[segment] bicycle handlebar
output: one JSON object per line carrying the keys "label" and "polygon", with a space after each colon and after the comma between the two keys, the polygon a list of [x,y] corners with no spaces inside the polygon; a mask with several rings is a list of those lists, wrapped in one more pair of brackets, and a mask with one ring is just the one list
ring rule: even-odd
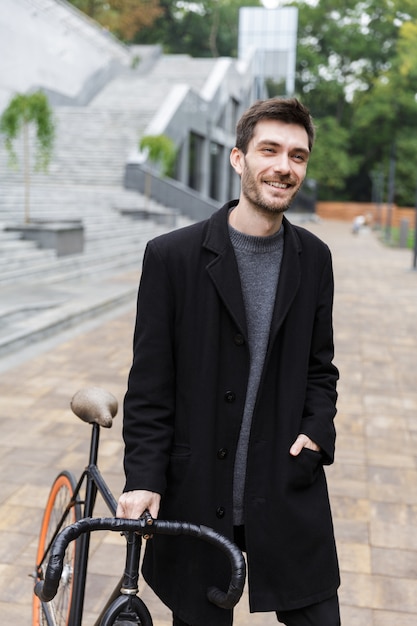
{"label": "bicycle handlebar", "polygon": [[69,543],[78,538],[81,534],[97,530],[106,530],[122,532],[134,531],[141,535],[148,534],[184,535],[196,537],[210,543],[224,552],[230,561],[232,571],[228,591],[224,592],[216,587],[210,587],[207,592],[208,599],[220,608],[231,609],[237,604],[243,592],[246,574],[246,565],[242,553],[238,547],[225,537],[208,527],[184,522],[159,520],[150,518],[141,518],[136,520],[117,518],[85,518],[65,528],[55,539],[45,574],[45,579],[36,583],[35,588],[35,593],[41,601],[48,602],[54,598],[57,592],[63,568],[63,560],[65,551]]}

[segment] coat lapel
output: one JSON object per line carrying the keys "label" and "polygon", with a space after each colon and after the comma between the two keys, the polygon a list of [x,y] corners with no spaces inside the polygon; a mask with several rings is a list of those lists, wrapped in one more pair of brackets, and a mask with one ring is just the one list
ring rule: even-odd
{"label": "coat lapel", "polygon": [[247,329],[245,311],[240,279],[236,258],[230,240],[227,222],[229,210],[237,202],[232,202],[227,204],[219,211],[212,216],[208,223],[208,230],[203,246],[213,252],[214,256],[212,260],[206,267],[206,268],[225,307],[234,320],[241,333],[247,338]]}
{"label": "coat lapel", "polygon": [[299,288],[301,277],[300,261],[301,245],[300,241],[294,228],[288,220],[284,216],[284,250],[276,299],[271,325],[270,340],[270,345],[272,345],[294,299]]}

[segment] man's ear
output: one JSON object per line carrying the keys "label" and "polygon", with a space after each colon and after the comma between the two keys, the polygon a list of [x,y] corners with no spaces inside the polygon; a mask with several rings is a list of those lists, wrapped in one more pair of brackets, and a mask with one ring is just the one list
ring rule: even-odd
{"label": "man's ear", "polygon": [[233,168],[239,176],[242,174],[243,168],[243,163],[244,155],[241,150],[240,150],[236,147],[234,147],[231,152],[230,157],[230,162]]}

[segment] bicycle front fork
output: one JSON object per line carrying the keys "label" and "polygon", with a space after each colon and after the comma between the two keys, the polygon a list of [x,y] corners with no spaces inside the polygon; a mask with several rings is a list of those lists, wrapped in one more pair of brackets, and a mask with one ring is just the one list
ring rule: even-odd
{"label": "bicycle front fork", "polygon": [[135,532],[128,532],[126,535],[127,546],[126,555],[126,561],[122,585],[120,592],[123,595],[136,595],[138,591],[139,563],[141,548],[141,535]]}
{"label": "bicycle front fork", "polygon": [[141,599],[137,596],[138,590],[139,564],[141,548],[141,535],[135,532],[128,532],[126,535],[127,546],[126,553],[126,560],[124,573],[118,593],[114,594],[103,615],[100,621],[100,626],[124,626],[130,624],[140,626],[152,626],[152,619],[147,608]]}

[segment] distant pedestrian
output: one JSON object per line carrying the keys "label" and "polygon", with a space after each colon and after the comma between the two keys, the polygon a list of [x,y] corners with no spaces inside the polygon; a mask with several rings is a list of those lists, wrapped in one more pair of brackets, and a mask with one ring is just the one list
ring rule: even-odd
{"label": "distant pedestrian", "polygon": [[[314,126],[308,110],[295,99],[272,99],[255,103],[240,119],[230,163],[241,178],[240,199],[229,202],[205,221],[153,239],[147,246],[139,291],[133,361],[124,408],[124,424],[126,485],[116,515],[135,519],[148,509],[153,517],[202,523],[235,540],[248,556],[250,611],[276,611],[279,621],[290,626],[338,626],[340,622],[337,594],[339,573],[324,467],[334,461],[337,370],[333,363],[333,332],[332,328],[333,274],[329,248],[309,231],[291,224],[284,216],[305,177],[314,138]],[[188,539],[156,536],[146,544],[144,575],[153,589],[173,612],[175,626],[226,626],[232,623],[232,614],[209,603],[205,596],[207,586],[226,587],[230,570],[222,555],[209,547]]]}
{"label": "distant pedestrian", "polygon": [[361,230],[362,228],[365,224],[365,218],[363,215],[359,215],[354,218],[352,226],[352,233],[354,234],[358,234]]}

